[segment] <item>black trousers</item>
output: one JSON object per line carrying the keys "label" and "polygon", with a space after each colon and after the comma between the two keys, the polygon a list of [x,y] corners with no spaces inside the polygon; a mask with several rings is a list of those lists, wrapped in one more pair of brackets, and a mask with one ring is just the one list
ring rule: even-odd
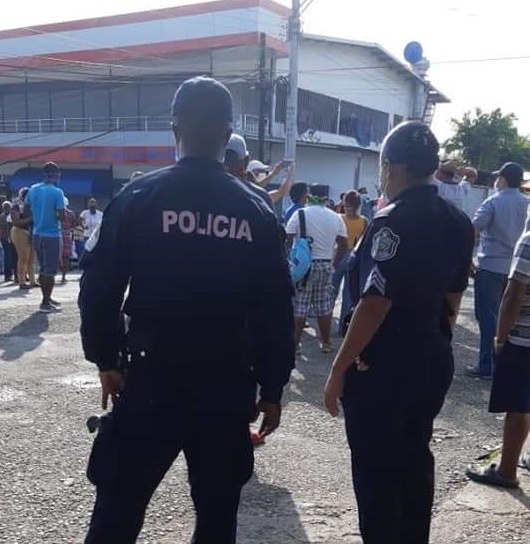
{"label": "black trousers", "polygon": [[364,544],[428,544],[434,491],[434,460],[429,446],[432,436],[434,419],[442,408],[453,374],[453,359],[449,341],[434,334],[431,339],[419,345],[412,338],[408,341],[403,338],[393,344],[389,342],[369,349],[365,359],[371,369],[362,373],[352,368],[347,377],[343,401],[348,441],[352,454],[353,480],[358,507],[359,523]]}
{"label": "black trousers", "polygon": [[[191,542],[195,544],[232,544],[236,543],[237,515],[242,486],[251,478],[253,470],[253,449],[250,438],[248,413],[223,410],[223,396],[218,394],[223,385],[218,379],[211,383],[206,372],[201,373],[202,389],[197,391],[195,377],[187,379],[182,374],[177,378],[165,367],[161,368],[147,362],[134,364],[128,375],[125,390],[96,437],[90,459],[87,474],[92,483],[96,484],[97,494],[86,544],[126,544],[135,543],[143,524],[145,512],[153,493],[178,455],[183,452],[187,460],[191,493],[196,512],[196,527]],[[213,398],[214,387],[218,396]]]}
{"label": "black trousers", "polygon": [[3,248],[4,254],[4,277],[5,281],[9,281],[14,278],[17,279],[17,268],[18,258],[16,250],[15,245],[7,240],[2,240],[1,243]]}

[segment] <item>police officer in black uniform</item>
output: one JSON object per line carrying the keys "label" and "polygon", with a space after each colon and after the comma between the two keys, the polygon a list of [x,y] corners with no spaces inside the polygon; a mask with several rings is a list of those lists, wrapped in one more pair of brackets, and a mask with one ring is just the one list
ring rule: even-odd
{"label": "police officer in black uniform", "polygon": [[[237,513],[241,489],[253,472],[253,453],[248,424],[262,411],[261,434],[273,433],[280,421],[282,391],[294,365],[292,290],[276,218],[262,199],[223,169],[224,149],[231,133],[232,101],[228,89],[210,78],[193,78],[179,87],[172,106],[173,128],[182,158],[177,164],[131,181],[108,206],[101,227],[86,248],[79,300],[82,321],[81,332],[85,357],[99,367],[105,409],[109,395],[115,400],[110,417],[104,419],[92,451],[87,475],[97,488],[97,497],[86,542],[92,544],[126,544],[136,542],[150,497],[181,450],[187,459],[192,496],[196,511],[195,544],[231,544],[236,542]],[[127,343],[131,360],[124,385],[116,368],[120,346],[120,311],[127,286],[129,290],[122,310],[130,319]],[[250,332],[255,346],[255,356],[250,364],[246,349]],[[256,381],[261,390],[258,403],[255,396]]]}
{"label": "police officer in black uniform", "polygon": [[435,418],[442,407],[453,376],[452,330],[463,293],[467,287],[474,239],[472,226],[466,215],[438,196],[436,188],[428,183],[438,164],[439,145],[429,128],[419,122],[408,122],[397,127],[386,138],[381,151],[382,185],[390,201],[389,205],[378,213],[357,250],[351,277],[351,293],[358,292],[358,300],[344,342],[335,359],[326,387],[326,406],[334,417],[338,412],[337,402],[341,397],[346,423],[346,431],[352,454],[354,488],[357,499],[361,532],[365,544],[428,544],[434,485],[434,460],[429,448]]}

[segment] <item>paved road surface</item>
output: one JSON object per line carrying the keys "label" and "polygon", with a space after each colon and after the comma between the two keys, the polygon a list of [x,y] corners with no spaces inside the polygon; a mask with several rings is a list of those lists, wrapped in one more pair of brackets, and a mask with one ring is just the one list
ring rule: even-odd
{"label": "paved road surface", "polygon": [[[98,411],[99,391],[94,368],[83,360],[78,333],[79,322],[76,301],[78,283],[75,277],[67,285],[57,287],[55,297],[64,303],[62,314],[45,315],[37,313],[39,297],[36,291],[21,295],[13,285],[0,285],[0,510],[0,542],[7,544],[78,543],[82,541],[93,499],[93,489],[85,479],[84,472],[92,438],[85,430],[85,419]],[[314,330],[310,329],[303,342],[303,350],[287,394],[283,426],[256,454],[256,475],[245,489],[240,516],[240,544],[359,543],[355,507],[350,478],[349,455],[341,421],[329,419],[322,407],[322,388],[332,358],[318,353]],[[458,529],[457,513],[477,512],[476,504],[468,498],[470,488],[462,474],[468,461],[499,443],[501,421],[486,413],[489,384],[463,377],[463,367],[477,358],[477,334],[469,299],[466,299],[456,336],[457,374],[446,406],[436,425],[434,448],[438,462],[438,478],[433,542],[475,542],[461,539],[462,528]],[[191,532],[193,517],[187,488],[185,465],[179,460],[168,474],[153,500],[140,541],[144,544],[163,544],[187,542]],[[515,512],[513,518],[504,516],[503,523],[492,523],[491,504],[498,505],[503,501],[496,496],[482,509],[489,539],[476,542],[529,542],[527,509]],[[388,464],[380,470],[392,470],[392,454],[388,451]],[[490,525],[506,527],[496,537]],[[464,526],[475,523],[462,516]],[[479,491],[478,496],[484,503],[485,494]],[[469,530],[478,538],[481,531]]]}

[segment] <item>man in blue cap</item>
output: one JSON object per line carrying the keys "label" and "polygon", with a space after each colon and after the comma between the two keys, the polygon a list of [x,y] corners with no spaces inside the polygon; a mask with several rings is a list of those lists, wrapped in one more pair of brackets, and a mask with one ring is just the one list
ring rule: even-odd
{"label": "man in blue cap", "polygon": [[[109,396],[115,401],[111,414],[105,418],[94,443],[87,476],[97,487],[97,496],[86,544],[135,543],[151,496],[179,453],[183,451],[188,464],[191,493],[197,515],[193,544],[235,544],[240,493],[253,472],[253,451],[248,426],[260,411],[263,415],[260,432],[263,437],[273,432],[280,423],[282,390],[294,365],[294,339],[291,283],[275,216],[262,199],[224,170],[222,159],[231,134],[232,100],[228,89],[215,80],[201,77],[186,81],[177,91],[172,106],[173,130],[181,158],[177,164],[131,181],[107,207],[102,223],[85,250],[79,302],[81,313],[81,334],[86,358],[99,366],[104,410]],[[129,320],[127,346],[130,357],[125,383],[117,371],[122,303],[127,286],[129,290],[123,309]],[[256,356],[249,361],[247,347],[252,341]],[[256,382],[261,390],[256,404]],[[144,216],[141,227],[136,219]]]}
{"label": "man in blue cap", "polygon": [[492,375],[494,352],[494,341],[498,316],[503,293],[507,283],[514,249],[518,240],[524,229],[530,199],[522,194],[520,190],[524,175],[523,169],[518,163],[508,162],[494,174],[497,178],[495,184],[496,192],[482,203],[472,219],[476,231],[480,232],[480,241],[477,255],[478,261],[474,284],[475,296],[475,311],[480,331],[480,349],[478,365],[466,368],[466,375],[489,380]]}

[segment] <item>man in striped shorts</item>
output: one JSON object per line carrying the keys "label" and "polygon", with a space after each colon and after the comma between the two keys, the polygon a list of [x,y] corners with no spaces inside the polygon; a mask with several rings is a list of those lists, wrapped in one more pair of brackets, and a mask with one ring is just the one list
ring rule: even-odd
{"label": "man in striped shorts", "polygon": [[328,198],[328,190],[326,186],[316,184],[311,187],[307,206],[295,212],[287,223],[286,230],[288,241],[288,245],[301,236],[300,219],[300,214],[304,213],[306,226],[306,236],[310,241],[312,257],[312,266],[305,280],[297,285],[294,301],[295,327],[295,340],[299,346],[306,319],[311,310],[311,315],[316,315],[320,334],[320,345],[322,353],[330,353],[332,349],[330,339],[334,297],[332,282],[334,268],[341,262],[348,248],[346,227],[344,222],[338,214],[326,207],[326,202]]}

